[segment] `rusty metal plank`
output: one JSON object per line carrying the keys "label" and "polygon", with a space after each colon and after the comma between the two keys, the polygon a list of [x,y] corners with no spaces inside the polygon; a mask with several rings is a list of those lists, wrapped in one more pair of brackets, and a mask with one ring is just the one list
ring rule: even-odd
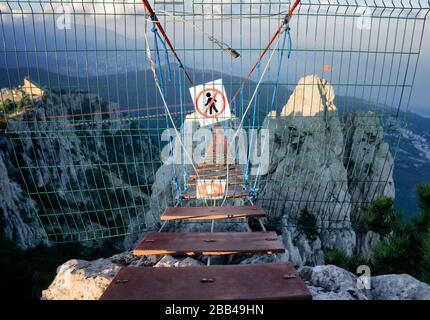
{"label": "rusty metal plank", "polygon": [[212,207],[172,207],[166,208],[161,217],[161,220],[209,220],[234,218],[241,218],[262,217],[266,215],[266,213],[258,204],[253,206],[234,206]]}
{"label": "rusty metal plank", "polygon": [[168,233],[158,232],[152,232],[146,234],[144,238],[133,251],[133,255],[148,255],[152,254],[157,255],[169,254],[174,255],[214,255],[237,254],[247,254],[280,253],[285,252],[284,246],[278,238],[276,232],[178,232]]}
{"label": "rusty metal plank", "polygon": [[270,263],[270,264],[236,265],[201,267],[156,268],[152,267],[126,267],[121,269],[102,296],[100,300],[306,300],[312,299],[310,293],[303,281],[290,263]]}

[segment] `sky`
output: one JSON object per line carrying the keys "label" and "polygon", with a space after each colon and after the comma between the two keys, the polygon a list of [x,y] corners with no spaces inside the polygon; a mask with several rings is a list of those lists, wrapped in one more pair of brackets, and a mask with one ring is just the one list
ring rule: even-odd
{"label": "sky", "polygon": [[410,110],[423,116],[430,118],[430,94],[429,90],[430,86],[430,21],[429,17],[425,28],[423,45],[420,58],[418,65],[416,77],[414,87],[410,104]]}
{"label": "sky", "polygon": [[[166,22],[166,29],[176,43],[185,48],[201,48],[202,50],[195,52],[189,50],[183,52],[185,62],[195,68],[208,68],[242,76],[246,74],[247,66],[252,64],[259,52],[245,49],[260,48],[279,23],[279,17],[263,20],[249,20],[243,24],[235,20],[220,22],[202,22],[205,17],[197,17],[194,22],[206,31],[233,46],[238,46],[243,49],[240,66],[236,61],[227,59],[221,54],[210,54],[212,45],[203,34],[188,24],[175,29],[178,23]],[[292,25],[293,47],[311,51],[322,47],[359,49],[360,43],[369,43],[368,49],[380,50],[380,46],[372,36],[372,30],[361,32],[361,38],[359,43],[355,24],[340,25],[329,20],[325,28],[325,37],[320,36],[322,25],[317,23],[314,16],[310,16],[308,20],[297,18]],[[366,63],[367,70],[363,71],[364,58],[352,55],[344,63],[343,69],[339,63],[339,57],[299,52],[293,53],[290,64],[295,66],[295,70],[287,69],[284,81],[288,82],[289,77],[296,80],[303,74],[313,73],[327,63],[336,62],[328,80],[341,83],[351,82],[364,83],[370,81],[370,73],[383,74],[388,67],[376,58],[374,62]],[[107,22],[107,27],[111,32],[114,26],[117,34],[127,36],[132,42],[135,37],[142,40],[141,24],[143,15],[137,23],[139,27],[125,14],[135,12],[144,13],[140,0],[107,1],[104,5],[102,0],[94,0],[94,4],[88,3],[83,6],[81,0],[69,0],[73,5],[73,11],[79,18],[79,13],[92,11],[108,14],[96,16],[98,21]],[[259,2],[270,2],[263,0],[244,0],[242,5],[228,5],[240,1],[222,1],[223,5],[211,3],[220,3],[220,0],[207,0],[195,1],[204,5],[193,5],[191,0],[185,0],[185,6],[176,7],[180,10],[200,12],[211,15],[221,13],[237,13],[239,9],[246,14],[264,14],[288,10],[288,4],[276,5],[277,1],[272,0],[272,5],[258,5]],[[410,103],[410,110],[425,116],[430,116],[429,90],[430,82],[430,27],[427,21],[415,81]],[[29,16],[29,5],[24,2],[19,5],[17,1],[0,1],[0,10],[5,11],[11,10],[17,13],[16,24],[21,10],[25,11],[24,19],[40,20],[47,17],[42,15]],[[48,0],[40,0],[41,6],[33,5],[31,10],[49,12],[53,8]],[[127,23],[112,22],[113,12],[127,18]],[[382,24],[380,34],[392,32],[393,24],[387,25]],[[351,42],[341,43],[342,39],[339,35],[341,27],[345,28],[346,41],[355,38]],[[308,12],[319,12],[317,7],[303,5],[302,10]],[[324,1],[320,0],[319,3],[339,3],[356,2],[351,0]],[[410,29],[402,30],[400,25],[399,35],[403,33],[408,37],[412,33]],[[268,70],[269,79],[274,77],[276,69],[272,68]],[[356,79],[346,79],[345,74],[357,74]],[[94,18],[87,16],[86,23],[90,26]],[[390,81],[382,76],[378,83],[384,83]],[[351,94],[350,92],[339,89],[339,94]],[[417,5],[419,0],[403,1]],[[344,71],[347,62],[349,66],[349,72]],[[393,3],[399,4],[401,0],[393,0]],[[99,23],[98,28],[103,27],[104,23]],[[398,48],[394,42],[390,47]],[[366,9],[361,6],[362,10],[366,15]],[[366,1],[356,0],[360,4]],[[338,35],[330,39],[333,33]],[[309,4],[309,0],[301,2]],[[387,95],[395,94],[387,91]],[[54,6],[60,2],[56,0]],[[165,10],[172,10],[171,6]],[[404,59],[400,64],[404,64]]]}

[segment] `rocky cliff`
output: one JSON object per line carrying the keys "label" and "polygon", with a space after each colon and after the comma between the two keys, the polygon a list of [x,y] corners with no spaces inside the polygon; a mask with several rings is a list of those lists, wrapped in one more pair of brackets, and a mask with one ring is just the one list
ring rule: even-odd
{"label": "rocky cliff", "polygon": [[[371,201],[382,195],[394,197],[394,185],[392,175],[394,162],[383,136],[383,129],[376,115],[371,112],[348,112],[341,117],[334,103],[335,95],[333,86],[316,76],[309,76],[301,79],[279,117],[269,114],[262,126],[271,130],[271,160],[268,174],[260,179],[258,202],[269,211],[269,223],[281,233],[291,261],[298,266],[323,264],[323,252],[327,250],[338,250],[350,255],[354,253],[369,257],[372,245],[378,240],[376,235],[364,231],[360,222],[360,217]],[[315,218],[315,230],[312,238],[300,221],[300,216],[304,210]]]}
{"label": "rocky cliff", "polygon": [[120,234],[126,231],[123,225],[127,226],[132,216],[137,216],[141,207],[148,201],[149,185],[153,183],[154,168],[147,162],[157,160],[158,151],[141,129],[135,135],[130,123],[118,111],[117,105],[103,101],[96,95],[81,92],[68,94],[48,92],[42,100],[37,102],[22,115],[1,124],[0,139],[0,207],[3,231],[22,248],[32,247],[40,243],[46,243],[50,240],[58,241],[87,240]]}

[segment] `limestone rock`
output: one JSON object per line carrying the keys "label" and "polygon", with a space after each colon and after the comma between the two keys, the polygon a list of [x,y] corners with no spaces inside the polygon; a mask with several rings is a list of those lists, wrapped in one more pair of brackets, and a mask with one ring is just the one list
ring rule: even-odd
{"label": "limestone rock", "polygon": [[7,168],[12,167],[11,160],[8,150],[2,148],[7,147],[5,142],[0,135],[0,146],[3,152],[0,152],[0,210],[2,214],[1,220],[4,225],[4,230],[0,231],[5,233],[11,239],[21,248],[26,249],[41,244],[47,244],[47,236],[39,222],[37,217],[37,213],[39,209],[37,204],[19,184],[10,176]]}
{"label": "limestone rock", "polygon": [[381,235],[371,231],[369,231],[365,233],[359,233],[357,236],[357,248],[358,250],[357,254],[362,257],[366,259],[371,259],[373,247],[380,242],[382,238]]}
{"label": "limestone rock", "polygon": [[[330,84],[316,76],[309,76],[300,80],[279,118],[266,118],[263,127],[270,128],[272,134],[270,144],[272,148],[270,152],[271,158],[268,174],[260,178],[258,202],[270,213],[268,219],[272,226],[283,233],[285,246],[289,249],[291,261],[298,266],[309,264],[313,265],[322,263],[324,250],[339,249],[351,255],[356,245],[355,233],[351,225],[349,206],[341,205],[351,201],[347,184],[341,181],[347,181],[347,171],[344,166],[343,153],[345,141],[334,100],[334,90]],[[317,240],[307,239],[303,231],[297,226],[301,212],[306,208],[316,218],[316,229],[321,230]],[[283,181],[281,186],[278,181]]]}
{"label": "limestone rock", "polygon": [[[106,238],[112,231],[111,227],[118,227],[117,232],[121,229],[119,222],[126,224],[131,223],[130,218],[136,217],[143,204],[149,202],[149,195],[137,185],[150,185],[153,180],[152,169],[148,163],[149,159],[157,161],[158,153],[150,140],[128,134],[131,124],[120,120],[119,105],[103,101],[97,95],[86,93],[57,94],[53,92],[47,92],[42,100],[36,102],[33,109],[23,116],[14,118],[7,122],[7,136],[2,129],[0,133],[0,189],[0,207],[4,213],[4,232],[23,249],[47,242],[47,235],[56,234],[56,240],[78,240],[83,241],[101,237]],[[82,113],[86,111],[97,113],[88,124],[76,125],[75,120],[66,117],[51,121],[49,117],[61,115]],[[102,112],[111,112],[110,122],[103,121]],[[111,168],[111,163],[135,163],[124,168],[119,165]],[[39,218],[43,214],[44,230],[39,223]],[[112,208],[122,208],[125,210],[112,210]],[[122,153],[123,148],[131,151]],[[58,234],[65,234],[63,239]]]}
{"label": "limestone rock", "polygon": [[121,268],[107,259],[99,259],[91,262],[80,260],[69,260],[57,269],[57,276],[47,290],[42,291],[42,299],[51,300],[98,300],[119,270]]}
{"label": "limestone rock", "polygon": [[300,275],[309,287],[314,300],[367,300],[368,298],[364,291],[357,289],[357,276],[339,267],[331,265],[324,265],[326,266],[304,267],[299,270]]}
{"label": "limestone rock", "polygon": [[240,264],[259,264],[266,263],[281,262],[288,261],[288,258],[285,253],[281,254],[273,254],[269,255],[265,254],[258,255],[254,255],[241,261]]}
{"label": "limestone rock", "polygon": [[192,258],[188,257],[184,259],[181,259],[170,256],[165,256],[153,267],[180,267],[197,266],[201,266],[205,265],[201,262]]}
{"label": "limestone rock", "polygon": [[336,108],[333,103],[335,96],[333,87],[324,80],[315,75],[311,75],[303,78],[299,81],[293,93],[290,97],[287,103],[282,110],[281,116],[291,116],[300,115],[306,117],[313,117],[324,111],[336,111]]}
{"label": "limestone rock", "polygon": [[[347,112],[341,118],[334,103],[335,92],[332,85],[315,75],[301,78],[280,115],[269,114],[263,122],[263,128],[270,129],[270,164],[268,172],[259,179],[257,202],[261,204],[268,212],[268,222],[272,228],[283,234],[284,243],[288,250],[289,258],[296,266],[317,265],[323,262],[324,252],[328,250],[338,250],[348,255],[357,254],[369,257],[373,247],[380,239],[373,234],[362,234],[361,218],[369,203],[382,195],[394,197],[393,169],[393,160],[387,144],[384,140],[383,129],[375,114],[367,112]],[[300,214],[305,208],[316,218],[317,239],[307,239],[305,229],[299,225]]]}
{"label": "limestone rock", "polygon": [[371,278],[371,283],[372,287],[371,294],[372,299],[377,300],[430,300],[430,285],[423,283],[409,275],[405,274],[399,275],[387,275],[375,276]]}
{"label": "limestone rock", "polygon": [[384,141],[384,131],[376,114],[370,111],[366,112],[351,113],[345,116],[346,128],[348,128],[346,135],[345,161],[348,172],[349,192],[351,194],[352,206],[351,211],[353,220],[356,224],[360,223],[362,215],[367,208],[362,205],[370,202],[383,195],[394,198],[395,196],[395,191],[393,175],[394,159],[390,152],[388,143]]}

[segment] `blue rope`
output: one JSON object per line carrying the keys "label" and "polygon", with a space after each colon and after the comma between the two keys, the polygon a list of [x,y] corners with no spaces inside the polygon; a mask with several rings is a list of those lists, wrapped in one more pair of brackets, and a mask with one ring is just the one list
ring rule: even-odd
{"label": "blue rope", "polygon": [[[273,92],[272,96],[270,109],[270,113],[272,113],[274,109],[276,95],[277,93],[278,86],[282,63],[285,50],[286,40],[288,35],[288,45],[287,49],[288,55],[287,55],[289,60],[290,59],[292,50],[292,40],[290,32],[291,28],[288,26],[288,22],[287,20],[286,31],[285,33],[284,31],[284,37],[282,42],[281,47],[279,58],[279,62],[278,63],[279,67],[277,72],[276,85]],[[249,194],[250,198],[254,199],[256,196],[257,190],[258,174],[254,182],[253,186],[250,190]],[[271,116],[268,120],[268,125],[270,125]]]}
{"label": "blue rope", "polygon": [[154,45],[156,52],[156,60],[158,72],[162,89],[163,95],[165,94],[164,89],[164,84],[163,75],[161,67],[160,56],[158,45],[158,33],[156,28],[155,26],[155,24],[151,30],[153,32],[154,36]]}
{"label": "blue rope", "polygon": [[291,32],[290,34],[291,29],[287,24],[286,31],[284,37],[282,50],[281,53],[281,59],[282,59],[284,47],[285,47],[285,38],[287,34],[288,36],[288,59],[290,59],[292,52],[292,45],[293,45],[292,41]]}
{"label": "blue rope", "polygon": [[[251,139],[249,145],[248,152],[247,165],[245,171],[245,178],[244,182],[243,187],[245,190],[249,185],[250,165],[250,157],[253,141],[253,136],[251,136]],[[253,104],[253,111],[252,128],[255,128],[256,116],[258,98],[260,93],[260,91],[258,91],[254,99]],[[260,73],[261,69],[260,66],[260,62],[257,66],[258,72],[258,78],[260,77]]]}
{"label": "blue rope", "polygon": [[167,71],[168,81],[171,81],[171,72],[170,61],[168,51],[168,49],[164,40],[163,40],[158,32],[155,33],[157,37],[160,41],[163,46],[165,54],[166,63],[167,67]]}
{"label": "blue rope", "polygon": [[[168,57],[168,52],[167,47],[162,39],[158,33],[156,28],[157,27],[153,26],[152,31],[154,34],[154,42],[156,53],[156,62],[161,84],[161,89],[164,96],[165,92],[164,83],[163,79],[161,60],[159,51],[158,40],[162,43],[165,51],[166,57]],[[176,191],[176,199],[180,204],[181,200],[181,194],[177,176],[175,163],[172,164],[173,176],[173,183],[175,187]],[[173,157],[174,155],[174,150],[172,140],[171,138],[169,142],[170,146],[170,156]],[[168,115],[166,109],[165,113],[166,127],[169,127]],[[170,82],[170,64],[168,64],[168,79]]]}
{"label": "blue rope", "polygon": [[[181,118],[181,122],[183,125],[184,127],[184,112],[183,108],[182,81],[182,73],[181,66],[178,62],[178,67],[179,73],[178,71],[179,77],[178,76],[179,82],[179,93],[180,91],[179,98],[180,102]],[[183,180],[184,186],[183,190],[186,191],[187,189],[187,171],[185,163],[185,159],[184,158],[183,165]],[[183,127],[182,139],[184,140],[184,129]]]}

